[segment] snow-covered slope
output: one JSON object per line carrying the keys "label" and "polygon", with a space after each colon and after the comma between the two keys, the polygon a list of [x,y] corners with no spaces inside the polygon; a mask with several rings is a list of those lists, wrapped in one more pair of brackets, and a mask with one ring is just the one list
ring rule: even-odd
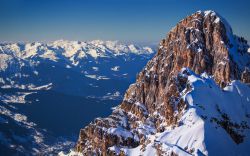
{"label": "snow-covered slope", "polygon": [[[179,125],[175,127],[169,126],[164,132],[151,135],[148,136],[146,147],[140,146],[134,149],[123,149],[129,155],[157,155],[160,151],[166,155],[170,155],[174,153],[178,155],[198,155],[202,154],[207,155],[248,155],[249,153],[248,147],[250,143],[250,115],[250,87],[238,81],[234,81],[228,86],[222,89],[216,84],[212,77],[207,76],[205,73],[200,76],[187,69],[182,69],[185,74],[181,73],[183,76],[187,77],[190,88],[186,88],[181,92],[181,96],[188,105],[188,108],[182,112],[183,114],[179,121]],[[235,141],[240,144],[234,144],[233,137]],[[143,148],[146,149],[144,152]]]}
{"label": "snow-covered slope", "polygon": [[178,156],[193,155],[197,156],[204,155],[249,155],[250,137],[250,57],[248,51],[249,46],[244,38],[236,36],[227,21],[214,11],[198,11],[182,20],[174,27],[160,43],[158,51],[137,76],[136,82],[128,88],[120,105],[114,108],[112,114],[105,118],[97,118],[87,126],[80,130],[79,137],[76,147],[68,155],[80,154],[85,155],[143,155],[148,156],[155,155]]}
{"label": "snow-covered slope", "polygon": [[137,73],[146,63],[152,56],[154,52],[151,48],[131,44],[129,45],[123,44],[116,41],[102,41],[98,40],[89,42],[69,41],[60,40],[48,43],[35,42],[33,43],[0,43],[0,155],[44,155],[55,154],[59,151],[72,147],[77,138],[78,129],[83,125],[85,125],[97,116],[107,115],[111,107],[121,100],[122,96],[129,85],[135,78]]}
{"label": "snow-covered slope", "polygon": [[[216,83],[213,78],[205,73],[198,75],[189,69],[183,68],[181,73],[179,74],[187,79],[187,87],[180,93],[183,100],[187,103],[188,107],[180,113],[182,114],[177,125],[166,126],[164,132],[157,132],[155,125],[143,125],[142,123],[138,123],[139,125],[136,129],[140,130],[147,137],[146,142],[134,148],[123,147],[115,146],[109,147],[109,151],[113,152],[117,154],[122,154],[134,156],[141,155],[147,156],[158,155],[177,155],[181,156],[204,155],[242,155],[246,156],[249,154],[250,136],[250,86],[238,81],[232,81],[232,83],[222,89]],[[132,133],[121,128],[108,128],[107,132],[124,138],[135,137]],[[67,156],[82,155],[82,154],[72,150]],[[60,151],[60,155],[64,155],[64,153]],[[122,112],[124,110],[118,110]]]}

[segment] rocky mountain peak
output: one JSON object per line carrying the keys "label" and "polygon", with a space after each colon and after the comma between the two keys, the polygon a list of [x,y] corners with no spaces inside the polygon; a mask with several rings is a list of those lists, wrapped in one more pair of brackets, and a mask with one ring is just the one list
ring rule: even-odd
{"label": "rocky mountain peak", "polygon": [[[234,80],[239,80],[244,83],[250,83],[250,54],[246,51],[249,47],[245,38],[234,36],[231,28],[223,18],[213,11],[199,11],[182,20],[167,34],[166,38],[160,42],[158,52],[147,64],[143,70],[137,76],[136,83],[132,84],[127,91],[121,104],[117,106],[109,117],[105,118],[98,118],[80,131],[79,139],[76,148],[78,152],[86,154],[109,155],[124,155],[129,153],[127,149],[139,148],[142,153],[146,151],[149,144],[153,144],[154,149],[161,155],[164,150],[162,144],[168,147],[170,144],[158,143],[156,138],[153,143],[151,136],[156,137],[158,133],[172,132],[181,127],[186,126],[183,117],[192,107],[196,108],[198,106],[192,106],[190,100],[185,97],[194,90],[193,80],[201,80],[202,84],[210,79],[216,83],[209,82],[210,89],[214,85],[219,85],[218,90],[222,89]],[[221,126],[235,144],[242,143],[244,139],[243,135],[234,131],[234,127],[229,128],[228,125]],[[189,154],[200,152],[206,155],[207,152],[202,142],[193,149],[187,146],[187,149],[179,149],[180,145],[176,146],[179,151],[183,151]],[[171,149],[164,152],[172,152],[168,155],[179,153],[174,151],[171,144]],[[220,109],[216,109],[218,116],[223,113]],[[217,124],[220,123],[219,117],[216,118]],[[202,117],[201,122],[207,122]],[[202,108],[207,106],[201,106]]]}
{"label": "rocky mountain peak", "polygon": [[[244,38],[233,35],[232,29],[225,19],[213,11],[205,11],[203,12],[199,11],[179,22],[168,34],[166,38],[161,41],[158,55],[167,55],[172,57],[167,58],[175,63],[172,70],[177,72],[183,67],[188,67],[197,73],[200,74],[204,72],[208,73],[210,75],[214,75],[216,82],[222,86],[224,86],[234,79],[241,79],[241,75],[244,70],[248,70],[245,67],[249,68],[249,53],[246,51],[249,47],[246,40]],[[165,64],[169,64],[166,61]]]}

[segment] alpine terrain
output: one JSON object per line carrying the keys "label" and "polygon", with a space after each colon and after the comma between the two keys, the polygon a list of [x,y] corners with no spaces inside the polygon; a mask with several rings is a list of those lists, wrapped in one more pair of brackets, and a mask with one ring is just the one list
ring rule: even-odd
{"label": "alpine terrain", "polygon": [[0,155],[43,155],[56,154],[61,151],[72,147],[77,140],[78,132],[82,125],[86,125],[97,116],[106,116],[112,112],[110,108],[117,105],[121,101],[126,89],[135,79],[136,75],[153,55],[154,51],[149,47],[145,47],[132,44],[125,44],[115,41],[105,41],[97,40],[85,42],[75,41],[58,40],[53,42],[44,43],[40,42],[26,43],[0,43]]}
{"label": "alpine terrain", "polygon": [[168,155],[175,156],[194,155],[198,156],[203,155],[249,155],[250,151],[250,64],[250,59],[249,46],[244,38],[234,35],[230,25],[218,14],[213,11],[199,11],[182,20],[167,34],[166,38],[160,42],[157,54],[150,60],[142,71],[137,75],[136,82],[129,87],[126,92],[122,102],[117,107],[113,108],[112,114],[105,118],[97,118],[87,126],[81,129],[77,143],[74,149],[67,155],[72,155],[76,154],[81,155],[131,155],[135,156],[142,155]]}

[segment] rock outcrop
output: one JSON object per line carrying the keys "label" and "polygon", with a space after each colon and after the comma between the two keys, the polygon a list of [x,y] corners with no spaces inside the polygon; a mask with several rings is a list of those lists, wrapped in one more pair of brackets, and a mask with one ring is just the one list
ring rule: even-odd
{"label": "rock outcrop", "polygon": [[[121,104],[114,108],[113,112],[108,118],[98,118],[80,131],[79,138],[76,147],[76,151],[88,155],[127,155],[126,149],[140,147],[141,151],[146,150],[146,147],[149,143],[149,136],[154,134],[161,133],[169,129],[173,129],[183,124],[180,120],[186,110],[190,107],[188,102],[182,96],[193,89],[189,79],[191,71],[198,75],[204,74],[212,77],[218,86],[222,89],[227,86],[234,80],[238,80],[246,84],[250,83],[250,55],[247,51],[249,47],[245,38],[234,36],[231,28],[223,18],[213,11],[199,11],[183,19],[174,27],[160,43],[158,52],[153,58],[137,76],[136,83],[132,84],[127,91]],[[245,138],[232,133],[231,137],[236,144],[240,144]],[[233,132],[227,127],[235,125],[229,122],[225,122],[216,120],[218,124],[222,122],[222,126],[226,131]],[[155,146],[159,155],[165,155],[160,143]],[[184,152],[191,153],[195,150],[182,147]],[[177,154],[173,151],[166,155]],[[206,155],[206,151],[201,153]],[[248,125],[246,124],[246,130]]]}

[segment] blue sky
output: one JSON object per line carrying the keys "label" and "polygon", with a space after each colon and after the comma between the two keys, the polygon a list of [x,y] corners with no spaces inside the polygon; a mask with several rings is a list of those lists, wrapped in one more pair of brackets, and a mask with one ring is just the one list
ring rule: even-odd
{"label": "blue sky", "polygon": [[250,42],[250,0],[161,0],[0,0],[0,41],[50,41],[59,39],[76,40],[81,40],[81,41],[97,39],[110,40],[117,40],[125,42],[156,42],[165,37],[166,33],[180,20],[198,10],[205,10],[210,9],[216,11],[226,18],[231,25],[235,33],[244,37]]}

